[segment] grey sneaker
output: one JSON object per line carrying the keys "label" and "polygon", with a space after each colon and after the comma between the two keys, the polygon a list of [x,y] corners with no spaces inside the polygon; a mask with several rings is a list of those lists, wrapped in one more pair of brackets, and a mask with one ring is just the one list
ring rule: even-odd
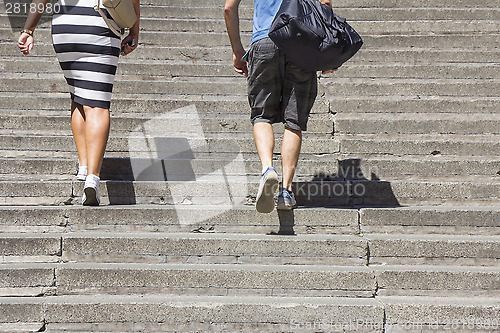
{"label": "grey sneaker", "polygon": [[273,211],[274,207],[274,195],[278,188],[278,175],[276,171],[273,167],[269,167],[264,173],[261,178],[257,195],[256,202],[256,210],[260,213],[269,213]]}
{"label": "grey sneaker", "polygon": [[84,188],[84,193],[82,199],[82,204],[86,206],[97,206],[100,204],[99,191],[99,184],[100,178],[92,174],[91,174],[86,177]]}
{"label": "grey sneaker", "polygon": [[289,191],[285,188],[282,188],[277,198],[277,209],[280,210],[292,210],[290,209],[296,208],[297,204],[293,192]]}

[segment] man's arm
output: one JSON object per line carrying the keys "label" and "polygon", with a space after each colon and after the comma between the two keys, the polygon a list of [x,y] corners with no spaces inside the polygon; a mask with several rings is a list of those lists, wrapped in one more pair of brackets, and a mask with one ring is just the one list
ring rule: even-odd
{"label": "man's arm", "polygon": [[227,31],[230,41],[233,53],[233,64],[235,71],[242,75],[247,76],[248,72],[246,61],[241,60],[245,53],[241,40],[239,24],[239,19],[238,10],[239,4],[241,0],[227,0],[224,9],[224,15]]}

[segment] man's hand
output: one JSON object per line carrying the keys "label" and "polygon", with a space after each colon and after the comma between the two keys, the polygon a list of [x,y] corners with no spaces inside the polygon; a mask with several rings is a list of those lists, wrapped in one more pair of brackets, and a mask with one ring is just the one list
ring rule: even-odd
{"label": "man's hand", "polygon": [[248,70],[247,63],[245,60],[241,60],[245,53],[244,51],[242,52],[233,53],[233,65],[236,72],[246,77],[248,76]]}
{"label": "man's hand", "polygon": [[332,8],[332,4],[330,0],[319,0],[321,3],[326,5],[331,8]]}
{"label": "man's hand", "polygon": [[330,70],[322,71],[322,74],[330,74],[336,71],[337,71],[337,69],[334,69]]}

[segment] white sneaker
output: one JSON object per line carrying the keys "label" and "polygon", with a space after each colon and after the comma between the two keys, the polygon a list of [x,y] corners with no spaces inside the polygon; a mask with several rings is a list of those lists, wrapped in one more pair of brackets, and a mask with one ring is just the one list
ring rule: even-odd
{"label": "white sneaker", "polygon": [[76,178],[81,181],[85,181],[87,176],[87,166],[79,166],[78,172]]}
{"label": "white sneaker", "polygon": [[260,182],[256,200],[256,210],[260,213],[271,213],[274,209],[274,195],[277,190],[278,186],[278,175],[276,171],[273,167],[268,167],[262,176]]}
{"label": "white sneaker", "polygon": [[86,177],[84,188],[84,193],[82,199],[82,204],[86,206],[97,206],[100,204],[99,191],[99,184],[100,178],[95,175],[91,174]]}

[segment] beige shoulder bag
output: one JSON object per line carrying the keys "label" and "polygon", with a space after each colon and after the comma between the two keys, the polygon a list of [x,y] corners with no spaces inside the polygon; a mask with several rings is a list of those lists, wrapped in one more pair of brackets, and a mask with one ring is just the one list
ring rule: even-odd
{"label": "beige shoulder bag", "polygon": [[130,28],[134,25],[137,20],[137,16],[133,5],[132,0],[102,0],[102,4],[111,16],[114,22],[110,21],[100,6],[101,0],[96,0],[96,4],[94,8],[102,17],[110,29],[119,37],[123,37],[125,27],[126,28]]}

